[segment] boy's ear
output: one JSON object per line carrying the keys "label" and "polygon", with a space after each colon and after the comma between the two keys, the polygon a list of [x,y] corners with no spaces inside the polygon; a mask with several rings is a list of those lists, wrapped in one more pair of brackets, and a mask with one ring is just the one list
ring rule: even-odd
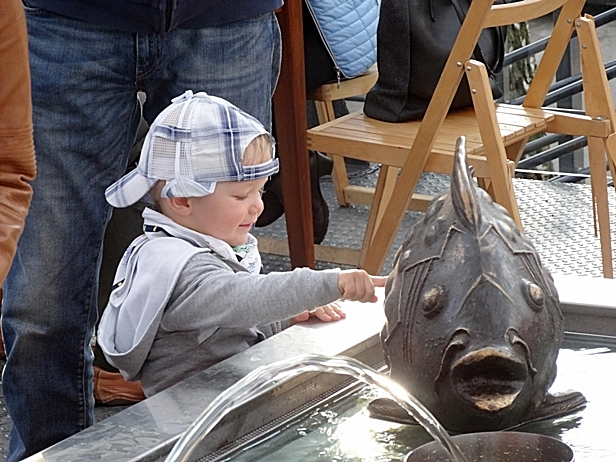
{"label": "boy's ear", "polygon": [[167,201],[169,206],[173,211],[179,215],[183,216],[187,216],[191,213],[191,209],[190,204],[188,198],[178,197],[180,198],[168,198]]}

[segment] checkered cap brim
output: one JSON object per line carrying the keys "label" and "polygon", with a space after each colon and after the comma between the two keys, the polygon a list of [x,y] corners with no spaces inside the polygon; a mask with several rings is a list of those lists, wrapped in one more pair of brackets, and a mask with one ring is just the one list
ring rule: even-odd
{"label": "checkered cap brim", "polygon": [[150,190],[159,179],[167,181],[164,197],[183,197],[202,196],[213,192],[217,181],[246,181],[270,176],[278,171],[278,160],[274,158],[272,149],[272,159],[262,164],[245,167],[241,162],[246,148],[253,139],[262,134],[271,137],[258,120],[223,99],[202,93],[193,94],[188,90],[184,95],[174,99],[171,105],[161,112],[152,124],[144,142],[138,166],[107,189],[105,194],[108,202],[115,207],[126,207],[146,198]]}

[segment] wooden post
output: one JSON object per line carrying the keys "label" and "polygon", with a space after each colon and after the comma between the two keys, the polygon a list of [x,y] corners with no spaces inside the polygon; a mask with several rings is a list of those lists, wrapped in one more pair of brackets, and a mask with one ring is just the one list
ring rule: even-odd
{"label": "wooden post", "polygon": [[274,111],[276,119],[277,142],[280,155],[280,166],[283,196],[291,263],[292,267],[314,267],[315,260],[310,187],[310,175],[306,139],[307,126],[302,14],[302,0],[286,0],[278,15],[283,44],[281,73],[274,96]]}

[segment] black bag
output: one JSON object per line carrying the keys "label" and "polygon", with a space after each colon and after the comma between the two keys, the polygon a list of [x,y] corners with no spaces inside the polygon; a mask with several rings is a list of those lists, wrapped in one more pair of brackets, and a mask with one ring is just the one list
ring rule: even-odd
{"label": "black bag", "polygon": [[[369,117],[390,122],[398,122],[422,118],[426,110],[469,7],[471,0],[382,0],[377,36],[377,59],[379,75],[377,83],[366,96],[364,111]],[[494,98],[501,97],[502,93],[494,77],[502,68],[506,35],[506,27],[483,29],[472,57],[484,63],[488,69]],[[466,77],[463,77],[450,109],[472,106],[472,101]]]}

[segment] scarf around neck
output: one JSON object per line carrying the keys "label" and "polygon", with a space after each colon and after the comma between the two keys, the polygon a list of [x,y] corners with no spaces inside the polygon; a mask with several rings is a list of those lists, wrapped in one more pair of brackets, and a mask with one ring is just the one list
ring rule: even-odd
{"label": "scarf around neck", "polygon": [[260,274],[262,265],[260,254],[258,250],[258,241],[250,232],[247,237],[247,241],[244,245],[233,247],[223,241],[208,235],[203,234],[180,225],[164,215],[150,208],[145,208],[142,215],[144,219],[144,228],[146,236],[151,239],[158,237],[167,236],[176,237],[184,240],[199,248],[208,248],[221,257],[228,259],[236,260],[252,274]]}

